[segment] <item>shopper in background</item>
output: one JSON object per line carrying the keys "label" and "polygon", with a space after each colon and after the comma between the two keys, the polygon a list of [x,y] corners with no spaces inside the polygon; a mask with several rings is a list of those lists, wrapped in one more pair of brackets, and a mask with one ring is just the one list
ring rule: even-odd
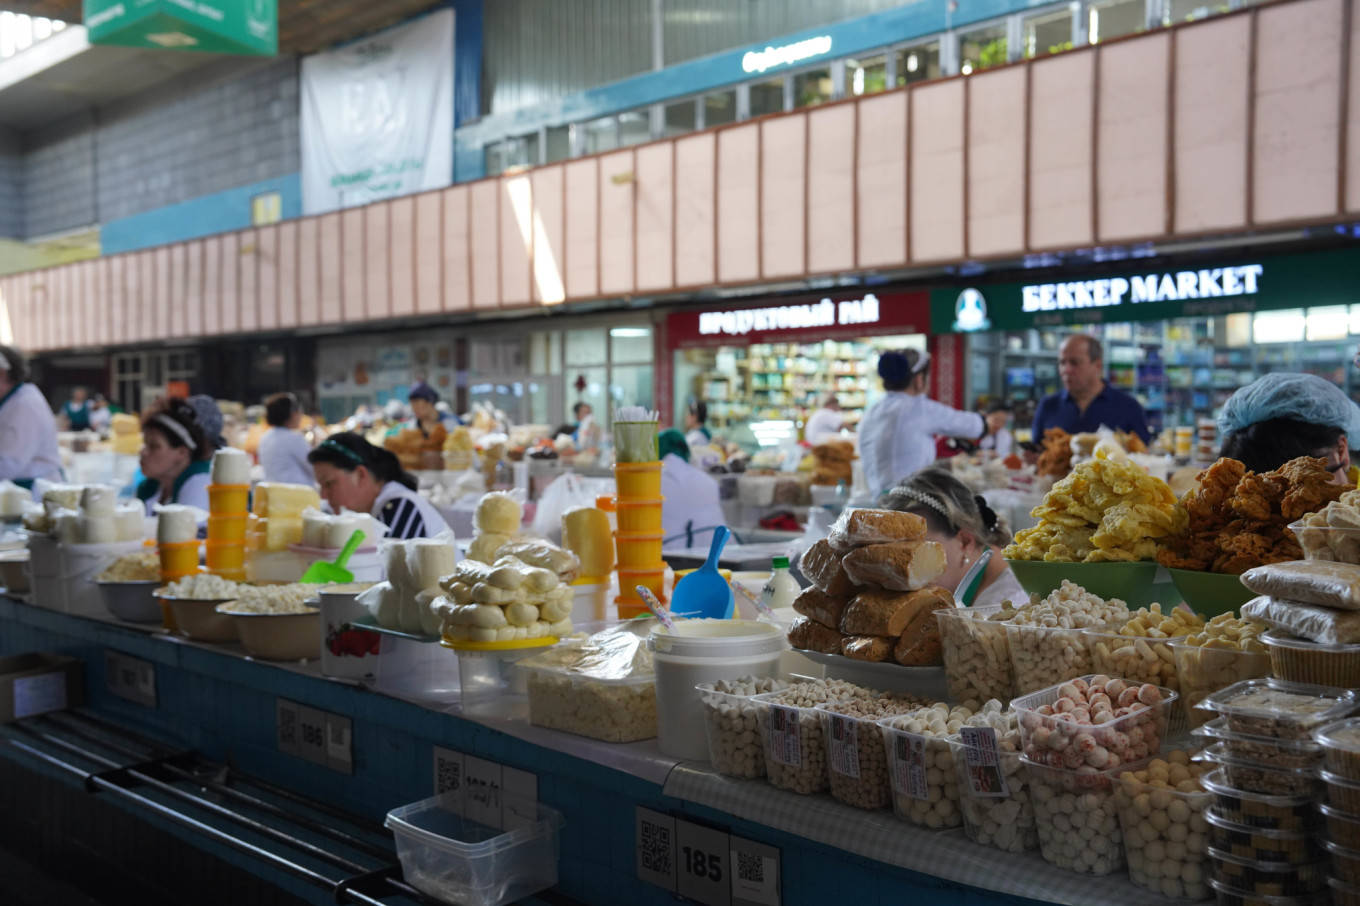
{"label": "shopper in background", "polygon": [[424,436],[428,438],[435,429],[444,425],[444,416],[436,409],[440,399],[438,392],[428,384],[419,380],[410,389],[408,399],[414,419],[414,427],[421,431]]}
{"label": "shopper in background", "polygon": [[1138,401],[1128,394],[1113,387],[1104,378],[1103,348],[1099,340],[1087,335],[1075,334],[1068,337],[1060,347],[1059,370],[1064,389],[1058,393],[1047,396],[1038,404],[1033,421],[1033,442],[1042,443],[1044,429],[1061,428],[1072,434],[1094,432],[1103,426],[1117,431],[1131,431],[1137,434],[1145,444],[1150,442],[1147,415]]}
{"label": "shopper in background", "polygon": [[980,450],[989,451],[999,458],[1003,458],[1011,454],[1014,448],[1014,438],[1008,427],[1011,415],[1010,406],[1003,401],[995,401],[988,406],[984,417],[987,432],[978,444]]}
{"label": "shopper in background", "polygon": [[359,435],[351,432],[342,432],[332,436],[308,454],[322,496],[336,514],[345,509],[368,513],[383,522],[388,528],[387,536],[396,539],[431,537],[447,530],[447,524],[436,508],[417,491],[417,479],[402,469],[396,454],[371,444]]}
{"label": "shopper in background", "polygon": [[662,464],[661,489],[664,500],[662,507],[662,528],[665,538],[688,547],[707,548],[711,542],[713,529],[727,522],[720,503],[718,484],[714,478],[690,463],[690,449],[685,437],[679,430],[672,428],[659,432],[658,443]]}
{"label": "shopper in background", "polygon": [[102,435],[109,431],[113,412],[105,397],[97,392],[91,401],[90,416],[90,428]]}
{"label": "shopper in background", "polygon": [[136,496],[146,504],[148,515],[154,515],[156,504],[182,504],[208,510],[209,504],[207,489],[210,482],[210,460],[215,448],[193,407],[185,400],[170,398],[156,401],[145,414],[143,421],[143,446],[140,456],[140,472],[143,478],[137,485]]}
{"label": "shopper in background", "polygon": [[71,397],[62,407],[59,414],[66,431],[84,431],[90,429],[90,414],[91,408],[87,396],[87,390],[83,387],[77,387],[72,390]]}
{"label": "shopper in background", "polygon": [[929,352],[910,349],[903,352],[885,352],[879,357],[878,372],[886,392],[865,414],[860,425],[859,454],[869,488],[875,497],[936,460],[935,436],[956,437],[975,441],[984,435],[986,428],[983,417],[977,413],[957,410],[927,398],[930,358]]}
{"label": "shopper in background", "polygon": [[258,447],[258,457],[266,481],[308,485],[315,485],[315,477],[308,456],[312,449],[299,429],[302,421],[302,411],[296,397],[291,393],[279,393],[267,398],[265,406],[265,419],[270,427],[260,439]]}
{"label": "shopper in background", "polygon": [[0,345],[0,480],[10,480],[25,488],[31,488],[34,481],[40,479],[58,480],[61,475],[61,463],[57,440],[57,424],[44,396],[34,385],[27,383],[28,373],[26,361],[18,350],[6,345]]}
{"label": "shopper in background", "polygon": [[711,442],[712,434],[706,425],[708,413],[705,401],[691,401],[685,413],[685,425],[686,431],[684,438],[689,448],[708,446]]}
{"label": "shopper in background", "polygon": [[935,583],[953,591],[984,549],[991,549],[991,559],[983,571],[979,590],[973,600],[957,602],[961,606],[983,607],[1010,601],[1017,604],[1028,602],[1028,596],[1002,556],[1002,550],[1012,539],[1002,519],[982,499],[945,469],[927,468],[890,490],[882,501],[886,508],[920,515],[927,523],[927,538],[942,544],[946,554],[946,570]]}
{"label": "shopper in background", "polygon": [[1218,420],[1220,436],[1224,438],[1220,455],[1242,461],[1250,471],[1268,472],[1299,456],[1312,456],[1324,459],[1338,482],[1352,484],[1350,447],[1351,435],[1360,440],[1360,408],[1336,385],[1315,375],[1295,373],[1278,373],[1267,375],[1236,391],[1224,405]]}
{"label": "shopper in background", "polygon": [[836,394],[832,392],[826,394],[820,407],[808,417],[804,431],[804,437],[808,444],[815,446],[834,439],[838,436],[844,423],[844,419]]}

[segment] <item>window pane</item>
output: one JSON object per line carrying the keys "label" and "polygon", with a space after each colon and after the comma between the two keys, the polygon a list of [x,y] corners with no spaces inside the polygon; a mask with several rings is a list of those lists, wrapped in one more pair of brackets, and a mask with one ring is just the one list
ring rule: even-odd
{"label": "window pane", "polygon": [[503,168],[538,166],[539,161],[538,156],[538,135],[537,132],[509,139],[503,144]]}
{"label": "window pane", "polygon": [[1146,9],[1145,0],[1115,0],[1115,2],[1100,4],[1094,4],[1090,7],[1088,21],[1089,39],[1092,44],[1141,31],[1145,27]]}
{"label": "window pane", "polygon": [[736,118],[736,94],[734,89],[707,95],[703,99],[705,123],[705,127],[720,125],[734,122]]}
{"label": "window pane", "polygon": [[612,362],[650,362],[652,358],[652,331],[648,326],[611,328],[610,334]]}
{"label": "window pane", "polygon": [[750,89],[750,116],[755,117],[771,113],[783,112],[784,108],[784,100],[783,77],[751,84]]}
{"label": "window pane", "polygon": [[794,107],[816,106],[832,99],[833,93],[831,74],[829,69],[820,69],[807,72],[799,73],[794,76]]}
{"label": "window pane", "polygon": [[620,145],[625,146],[646,142],[651,139],[650,126],[650,117],[648,111],[630,111],[619,115]]}
{"label": "window pane", "polygon": [[1182,21],[1204,18],[1208,16],[1229,11],[1230,5],[1226,2],[1213,2],[1213,0],[1169,0],[1166,6],[1165,23],[1170,24]]}
{"label": "window pane", "polygon": [[485,176],[492,176],[501,173],[504,169],[503,159],[501,151],[501,146],[497,144],[485,146],[484,153]]}
{"label": "window pane", "polygon": [[610,150],[618,147],[617,122],[612,116],[586,123],[585,150],[587,154]]}
{"label": "window pane", "polygon": [[664,136],[671,136],[683,134],[694,131],[696,127],[696,104],[692,98],[678,103],[667,105],[664,111]]}
{"label": "window pane", "polygon": [[603,365],[606,361],[606,330],[602,328],[580,329],[567,331],[565,356],[567,365]]}
{"label": "window pane", "polygon": [[1072,14],[1065,9],[1055,12],[1050,12],[1028,17],[1024,20],[1023,27],[1024,42],[1023,55],[1028,58],[1066,51],[1072,49]]}
{"label": "window pane", "polygon": [[1003,24],[980,29],[960,36],[960,71],[965,75],[978,70],[1007,63],[1007,43],[1005,26]]}
{"label": "window pane", "polygon": [[897,52],[896,83],[900,86],[940,77],[939,52],[938,42],[908,48]]}
{"label": "window pane", "polygon": [[549,127],[546,132],[545,162],[552,162],[566,159],[571,156],[570,138],[571,128],[568,124],[563,126]]}
{"label": "window pane", "polygon": [[625,406],[642,406],[650,409],[653,404],[652,377],[653,369],[651,364],[628,366],[615,366],[612,370],[611,395],[611,408]]}
{"label": "window pane", "polygon": [[862,60],[846,60],[847,77],[849,93],[856,96],[884,91],[887,86],[887,77],[886,56],[882,55]]}

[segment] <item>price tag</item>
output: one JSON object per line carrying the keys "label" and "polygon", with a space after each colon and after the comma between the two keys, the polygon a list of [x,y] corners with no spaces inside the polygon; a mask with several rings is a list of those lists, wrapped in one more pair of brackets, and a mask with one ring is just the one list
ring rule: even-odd
{"label": "price tag", "polygon": [[636,872],[639,879],[672,892],[677,890],[676,849],[676,821],[672,817],[638,806],[635,810]]}
{"label": "price tag", "polygon": [[327,748],[326,713],[310,707],[298,705],[298,753],[300,757],[322,766],[327,766]]}
{"label": "price tag", "polygon": [[326,747],[327,765],[333,770],[347,774],[353,774],[352,737],[352,723],[349,717],[331,713],[325,713],[326,731]]}
{"label": "price tag", "polygon": [[793,767],[801,767],[800,708],[786,706],[771,705],[767,721],[767,735],[768,751],[775,762]]}
{"label": "price tag", "polygon": [[296,756],[301,756],[299,732],[299,707],[295,702],[280,698],[276,700],[276,734],[277,748],[281,753]]}
{"label": "price tag", "polygon": [[110,650],[105,650],[105,677],[106,687],[113,695],[144,706],[153,708],[157,706],[156,694],[155,669],[151,662]]}
{"label": "price tag", "polygon": [[1010,795],[1004,771],[1001,767],[1001,755],[995,729],[988,727],[962,727],[960,733],[964,749],[969,786],[974,796],[1004,798]]}
{"label": "price tag", "polygon": [[682,896],[710,906],[731,906],[731,886],[728,863],[730,847],[729,833],[678,819],[675,822],[677,854],[677,892]]}
{"label": "price tag", "polygon": [[503,829],[502,802],[503,779],[502,778],[502,765],[471,756],[465,756],[466,775],[465,816],[475,822],[498,829]]}
{"label": "price tag", "polygon": [[733,835],[730,839],[730,862],[732,874],[732,906],[780,906],[781,889],[780,872],[780,851],[774,847]]}
{"label": "price tag", "polygon": [[13,714],[16,719],[28,717],[43,713],[65,709],[67,705],[67,674],[63,669],[54,672],[16,679],[13,684]]}
{"label": "price tag", "polygon": [[831,770],[855,780],[860,778],[857,739],[857,721],[853,718],[844,715],[828,714],[829,730],[827,737],[828,754]]}
{"label": "price tag", "polygon": [[891,747],[892,761],[892,780],[895,790],[916,800],[928,800],[927,768],[925,750],[927,740],[924,736],[899,731],[893,735],[893,742]]}

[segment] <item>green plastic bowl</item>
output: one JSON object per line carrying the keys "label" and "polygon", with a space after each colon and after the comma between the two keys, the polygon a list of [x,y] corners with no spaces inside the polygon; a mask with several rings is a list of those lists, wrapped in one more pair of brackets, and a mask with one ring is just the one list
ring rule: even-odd
{"label": "green plastic bowl", "polygon": [[1018,581],[1027,592],[1043,597],[1059,587],[1065,578],[1104,599],[1118,598],[1135,607],[1161,600],[1166,597],[1154,583],[1159,565],[1154,561],[1083,563],[1023,560],[1006,560]]}
{"label": "green plastic bowl", "polygon": [[1179,569],[1168,569],[1174,584],[1186,603],[1192,610],[1209,617],[1235,610],[1257,595],[1243,585],[1238,575]]}

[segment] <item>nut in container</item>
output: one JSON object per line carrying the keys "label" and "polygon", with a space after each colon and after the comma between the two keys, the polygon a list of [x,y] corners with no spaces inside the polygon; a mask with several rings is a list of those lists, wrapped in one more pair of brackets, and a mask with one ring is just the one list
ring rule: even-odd
{"label": "nut in container", "polygon": [[1219,765],[1226,783],[1241,790],[1274,795],[1297,796],[1314,795],[1317,788],[1316,772],[1314,768],[1284,768],[1230,754],[1221,742],[1195,755],[1196,760]]}
{"label": "nut in container", "polygon": [[1348,718],[1324,726],[1315,731],[1313,737],[1321,747],[1325,769],[1333,774],[1360,783],[1360,718]]}
{"label": "nut in container", "polygon": [[1210,826],[1208,833],[1210,845],[1220,852],[1245,860],[1293,865],[1303,865],[1319,862],[1324,854],[1312,835],[1306,832],[1273,830],[1235,824],[1211,808],[1205,816]]}
{"label": "nut in container", "polygon": [[1038,847],[1038,836],[1028,780],[1019,751],[998,751],[994,765],[986,764],[987,758],[969,750],[979,747],[966,745],[962,738],[950,738],[950,744],[955,766],[965,833],[973,842],[1010,852],[1021,852]]}
{"label": "nut in container", "polygon": [[1012,706],[1019,718],[1024,755],[1034,762],[1056,768],[1108,770],[1142,760],[1159,752],[1166,733],[1169,711],[1178,695],[1172,690],[1150,684],[1130,684],[1121,679],[1093,673],[1013,700]]}
{"label": "nut in container", "polygon": [[1209,865],[1207,855],[1207,822],[1204,814],[1213,796],[1201,788],[1195,773],[1196,769],[1183,750],[1168,753],[1167,760],[1153,759],[1142,771],[1120,773],[1115,786],[1116,801],[1130,877],[1133,883],[1170,898],[1201,899],[1208,895]]}
{"label": "nut in container", "polygon": [[773,678],[749,676],[732,681],[724,680],[696,685],[704,710],[710,760],[715,770],[728,776],[754,778],[765,776],[765,758],[760,736],[756,705],[751,702],[753,695],[782,690],[786,684]]}
{"label": "nut in container", "polygon": [[1112,874],[1124,865],[1123,837],[1120,828],[1114,786],[1119,773],[1144,767],[1143,763],[1122,766],[1113,770],[1080,772],[1046,766],[1022,757],[1032,796],[1041,854],[1047,862],[1071,871],[1095,875]]}
{"label": "nut in container", "polygon": [[1313,903],[1312,897],[1325,890],[1327,879],[1327,865],[1326,860],[1303,864],[1268,862],[1235,856],[1211,846],[1209,852],[1214,877],[1211,883],[1220,893],[1222,903],[1224,888],[1234,892],[1245,902],[1269,901],[1275,898],[1301,898],[1300,902]]}
{"label": "nut in container", "polygon": [[766,777],[773,786],[806,795],[827,790],[826,747],[818,705],[853,698],[876,698],[878,693],[838,680],[815,680],[793,684],[784,690],[754,696],[751,700],[756,709],[758,731],[763,745]]}
{"label": "nut in container", "polygon": [[1330,688],[1293,684],[1271,679],[1254,679],[1237,683],[1207,697],[1200,703],[1199,708],[1224,715],[1227,729],[1240,734],[1283,739],[1308,740],[1315,729],[1346,716],[1356,708],[1353,693]]}
{"label": "nut in container", "polygon": [[874,809],[887,807],[891,797],[888,763],[878,720],[922,708],[922,701],[909,697],[886,696],[875,700],[855,699],[818,706],[827,750],[828,783],[831,794],[837,800],[859,808]]}
{"label": "nut in container", "polygon": [[1251,735],[1234,732],[1228,728],[1226,717],[1219,717],[1193,730],[1194,736],[1204,739],[1204,745],[1222,744],[1224,751],[1236,758],[1284,769],[1304,768],[1309,769],[1317,767],[1322,761],[1322,746],[1310,739],[1284,739]]}
{"label": "nut in container", "polygon": [[945,670],[951,701],[979,706],[992,698],[1007,703],[1014,694],[1013,670],[1005,622],[1010,611],[997,608],[949,608],[937,610],[935,614],[940,630]]}

